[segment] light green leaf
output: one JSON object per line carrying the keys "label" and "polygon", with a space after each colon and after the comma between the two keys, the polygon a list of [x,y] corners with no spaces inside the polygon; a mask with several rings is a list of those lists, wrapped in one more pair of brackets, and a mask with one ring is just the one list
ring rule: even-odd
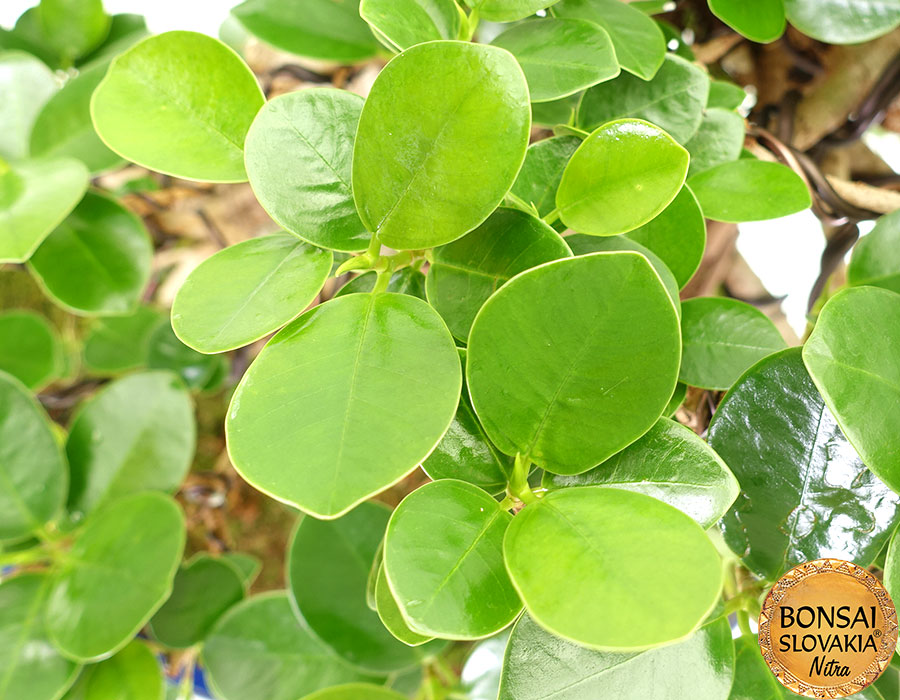
{"label": "light green leaf", "polygon": [[81,405],[72,422],[66,449],[71,468],[71,483],[68,501],[69,511],[88,512],[104,501],[144,490],[175,491],[188,471],[195,447],[195,426],[190,398],[178,380],[169,372],[147,372],[127,376],[108,385],[93,397]]}
{"label": "light green leaf", "polygon": [[722,583],[722,565],[716,548],[698,524],[681,511],[650,496],[616,488],[585,486],[552,491],[519,513],[508,528],[503,547],[508,570],[531,616],[543,627],[560,636],[581,645],[613,651],[635,650],[685,638],[697,629],[719,599]]}
{"label": "light green leaf", "polygon": [[522,19],[534,14],[539,10],[546,8],[555,4],[556,0],[466,0],[466,4],[478,10],[480,18],[493,22],[510,22]]}
{"label": "light green leaf", "polygon": [[37,12],[38,21],[45,42],[59,54],[65,64],[89,52],[101,44],[109,33],[111,20],[104,10],[102,0],[40,0]]}
{"label": "light green leaf", "polygon": [[747,96],[745,90],[740,86],[725,80],[712,80],[710,84],[709,98],[707,105],[708,109],[719,108],[734,110],[741,106]]}
{"label": "light green leaf", "polygon": [[784,0],[762,0],[749,4],[742,0],[709,0],[709,6],[711,11],[724,22],[741,34],[755,42],[766,43],[774,41],[783,34],[786,26]]}
{"label": "light green leaf", "polygon": [[0,92],[3,96],[0,106],[0,124],[4,125],[0,138],[0,158],[13,160],[25,158],[29,152],[29,135],[35,120],[43,106],[58,89],[53,73],[37,58],[21,51],[0,52]]}
{"label": "light green leaf", "polygon": [[546,102],[568,96],[596,84],[616,77],[620,71],[611,39],[605,30],[595,23],[583,20],[550,18],[530,21],[512,26],[490,42],[511,52],[522,67],[528,83],[531,100],[535,102]]}
{"label": "light green leaf", "polygon": [[[435,311],[424,302],[409,296],[388,293],[375,295],[354,294],[335,299],[302,315],[271,340],[248,370],[234,394],[226,424],[229,452],[236,468],[255,488],[320,517],[336,517],[409,473],[433,450],[453,418],[459,398],[461,377],[456,350],[448,330]],[[372,450],[374,444],[392,445],[389,450]]]}
{"label": "light green leaf", "polygon": [[691,157],[689,172],[690,177],[713,167],[739,158],[744,142],[744,119],[735,112],[720,108],[711,108],[706,110],[698,130],[685,146]]}
{"label": "light green leaf", "polygon": [[65,655],[83,662],[99,660],[124,647],[168,597],[185,542],[185,522],[180,509],[170,497],[153,491],[126,496],[95,512],[88,519],[53,577],[53,587],[46,609],[47,628],[51,640]]}
{"label": "light green leaf", "polygon": [[91,109],[95,129],[108,147],[123,157],[145,167],[182,178],[219,182],[239,182],[247,180],[243,160],[243,147],[248,128],[265,100],[253,74],[234,51],[216,39],[195,32],[172,31],[145,39],[114,59],[105,77],[93,94]]}
{"label": "light green leaf", "polygon": [[125,316],[115,316],[97,319],[86,337],[84,348],[84,363],[89,370],[100,373],[115,373],[139,367],[146,363],[149,340],[156,328],[166,322],[161,312],[149,306],[140,306],[135,313]]}
{"label": "light green leaf", "polygon": [[379,566],[377,571],[374,595],[376,604],[376,611],[382,623],[394,637],[409,646],[418,646],[432,640],[433,636],[425,636],[411,630],[404,618],[385,576],[383,566]]}
{"label": "light green leaf", "polygon": [[406,700],[404,696],[391,690],[376,685],[359,683],[357,684],[347,684],[324,689],[307,696],[302,700]]}
{"label": "light green leaf", "polygon": [[851,259],[847,269],[847,280],[852,285],[868,285],[880,287],[900,293],[900,209],[879,218],[871,232],[861,238],[854,246]]}
{"label": "light green leaf", "polygon": [[663,131],[644,121],[627,119],[608,123],[591,133],[572,156],[563,174],[556,198],[561,218],[566,225],[580,233],[595,235],[615,235],[629,231],[647,223],[665,209],[681,190],[688,169],[689,153]]}
{"label": "light green leaf", "polygon": [[705,529],[715,524],[733,504],[739,492],[738,482],[728,467],[716,453],[690,429],[663,417],[641,438],[590,471],[574,476],[544,475],[544,484],[552,488],[592,485],[608,486],[646,494],[678,508],[694,519]]}
{"label": "light green leaf", "polygon": [[88,315],[113,315],[133,312],[149,279],[153,250],[149,236],[142,222],[137,216],[113,199],[95,192],[89,192],[72,212],[43,242],[28,261],[28,266],[52,300],[73,313]]}
{"label": "light green leaf", "polygon": [[788,346],[778,330],[767,316],[758,309],[738,300],[721,297],[704,297],[686,300],[682,305],[682,330],[683,352],[679,381],[691,386],[714,390],[727,390],[749,368],[764,357]]}
{"label": "light green leaf", "polygon": [[142,15],[127,13],[112,14],[109,32],[103,42],[93,51],[80,59],[76,63],[81,71],[88,70],[100,64],[107,65],[117,55],[149,35],[145,19]]}
{"label": "light green leaf", "polygon": [[896,0],[785,0],[785,8],[788,21],[802,32],[818,40],[834,44],[857,44],[886,34],[900,24],[900,2]]}
{"label": "light green leaf", "polygon": [[164,692],[163,674],[159,662],[152,651],[142,641],[134,640],[109,659],[86,667],[71,690],[65,695],[64,700],[160,700]]}
{"label": "light green leaf", "polygon": [[502,543],[504,534],[512,518],[489,494],[474,485],[453,479],[446,479],[424,485],[407,496],[394,511],[387,529],[384,550],[384,568],[390,587],[405,619],[414,631],[450,639],[478,639],[494,634],[510,624],[520,612],[522,604],[504,568]]}
{"label": "light green leaf", "polygon": [[581,98],[582,93],[577,93],[568,97],[553,101],[532,104],[532,116],[533,124],[552,128],[558,125],[568,125],[574,123],[574,115]]}
{"label": "light green leaf", "polygon": [[54,435],[48,418],[39,404],[19,381],[0,371],[0,540],[21,539],[53,518],[63,506],[68,480],[67,468],[59,445]]}
{"label": "light green leaf", "polygon": [[825,305],[803,349],[803,359],[812,379],[841,428],[867,466],[895,491],[900,491],[900,457],[893,440],[886,437],[900,434],[900,414],[895,409],[900,401],[900,364],[897,360],[897,348],[900,341],[900,295],[880,288],[860,287],[846,289],[833,296]]}
{"label": "light green leaf", "polygon": [[365,250],[370,238],[357,214],[350,185],[353,146],[363,100],[357,96],[342,90],[313,88],[286,94],[269,101],[259,112],[247,136],[245,162],[250,183],[259,201],[273,219],[287,230],[318,246],[346,251]]}
{"label": "light green leaf", "polygon": [[416,44],[435,40],[459,38],[462,16],[458,6],[454,0],[362,0],[359,4],[359,15],[379,34],[387,39],[390,45],[401,51]]}
{"label": "light green leaf", "polygon": [[535,207],[539,216],[547,216],[556,206],[556,193],[564,170],[570,158],[581,143],[581,139],[574,136],[559,136],[535,142],[528,148],[525,160],[511,191],[523,201]]}
{"label": "light green leaf", "polygon": [[23,310],[0,313],[0,371],[7,372],[25,384],[30,390],[39,390],[58,376],[62,367],[62,350],[57,333],[43,317],[30,311]]}
{"label": "light green leaf", "polygon": [[787,166],[777,163],[744,158],[731,162],[727,162],[690,177],[688,183],[698,200],[705,216],[711,219],[732,223],[766,220],[789,215],[808,208],[811,204],[809,191],[803,180]]}
{"label": "light green leaf", "polygon": [[451,242],[478,226],[498,206],[514,182],[525,155],[530,127],[528,90],[520,67],[509,53],[496,47],[463,42],[438,41],[414,46],[393,59],[377,77],[362,111],[353,158],[352,187],[359,214],[367,229],[377,234],[384,244],[396,249],[418,249]]}

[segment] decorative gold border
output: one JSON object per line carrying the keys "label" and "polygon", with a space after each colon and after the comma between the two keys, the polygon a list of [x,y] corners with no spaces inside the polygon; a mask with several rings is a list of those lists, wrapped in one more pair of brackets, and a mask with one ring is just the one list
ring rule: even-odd
{"label": "decorative gold border", "polygon": [[[778,580],[766,596],[759,619],[759,645],[763,658],[779,682],[797,695],[813,698],[829,699],[845,697],[859,692],[876,680],[890,663],[898,641],[898,625],[895,607],[882,583],[868,571],[850,562],[837,559],[819,559],[794,567]],[[837,573],[850,576],[864,584],[877,599],[885,620],[880,648],[874,662],[860,675],[849,681],[844,680],[837,686],[814,686],[795,678],[775,657],[772,646],[769,621],[786,591],[803,579],[823,573]]]}

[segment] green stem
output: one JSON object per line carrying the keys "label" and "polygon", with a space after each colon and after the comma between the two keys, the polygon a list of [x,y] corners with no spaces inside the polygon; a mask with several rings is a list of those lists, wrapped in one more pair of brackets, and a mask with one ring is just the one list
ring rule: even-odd
{"label": "green stem", "polygon": [[534,206],[528,203],[510,191],[506,195],[504,204],[510,205],[527,213],[534,214],[535,216],[539,216],[539,214]]}
{"label": "green stem", "polygon": [[440,656],[435,656],[431,661],[432,668],[443,684],[448,688],[455,686],[458,679],[456,674]]}
{"label": "green stem", "polygon": [[546,224],[551,225],[556,222],[559,218],[560,214],[560,209],[556,208],[543,217],[543,220]]}
{"label": "green stem", "polygon": [[532,460],[517,453],[515,460],[514,468],[509,480],[508,487],[508,491],[509,495],[526,504],[536,503],[537,497],[528,484],[528,478]]}
{"label": "green stem", "polygon": [[473,8],[468,16],[467,21],[467,40],[472,41],[479,23],[479,12],[477,8]]}
{"label": "green stem", "polygon": [[18,566],[41,562],[49,562],[51,559],[51,554],[41,547],[36,547],[30,549],[0,554],[0,567],[14,566]]}
{"label": "green stem", "polygon": [[737,610],[737,621],[743,635],[748,636],[752,636],[752,631],[749,622],[749,613],[745,610]]}
{"label": "green stem", "polygon": [[379,294],[385,292],[387,289],[392,273],[389,267],[377,272],[375,284],[371,292],[373,294]]}

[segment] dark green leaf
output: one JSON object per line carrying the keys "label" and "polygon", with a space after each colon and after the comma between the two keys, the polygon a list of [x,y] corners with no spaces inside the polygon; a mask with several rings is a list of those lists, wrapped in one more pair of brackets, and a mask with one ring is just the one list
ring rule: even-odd
{"label": "dark green leaf", "polygon": [[[386,291],[413,296],[423,300],[426,300],[426,277],[418,270],[411,267],[406,267],[394,273],[389,280]],[[377,275],[375,272],[366,272],[353,278],[338,290],[334,297],[345,296],[349,294],[371,292],[374,287]]]}
{"label": "dark green leaf", "polygon": [[262,564],[261,560],[254,556],[243,552],[227,552],[222,555],[222,559],[234,567],[240,576],[245,588],[249,588],[253,583],[261,570]]}
{"label": "dark green leaf", "polygon": [[88,369],[101,373],[115,373],[139,367],[146,363],[149,339],[158,326],[166,321],[160,311],[148,306],[140,306],[135,313],[125,316],[114,316],[98,319],[86,337],[84,349],[84,362]]}
{"label": "dark green leaf", "polygon": [[211,385],[214,389],[219,382],[215,381],[221,378],[223,367],[227,367],[227,358],[222,355],[208,355],[200,353],[186,345],[177,337],[169,323],[159,324],[147,341],[147,368],[152,369],[168,370],[178,375],[189,389],[202,390]]}
{"label": "dark green leaf", "polygon": [[710,10],[725,23],[744,36],[756,42],[765,43],[771,42],[779,38],[784,32],[786,23],[785,16],[784,0],[758,0],[752,4],[741,0],[709,0]]}
{"label": "dark green leaf", "polygon": [[0,313],[0,371],[6,372],[15,377],[32,390],[39,390],[58,376],[62,366],[62,351],[57,333],[43,317],[32,312],[23,310]]}
{"label": "dark green leaf", "polygon": [[581,139],[574,136],[560,136],[539,141],[529,146],[522,168],[512,188],[512,193],[535,208],[539,216],[547,216],[556,206],[556,193],[564,170],[570,158],[581,143]]}
{"label": "dark green leaf", "polygon": [[375,32],[386,39],[391,46],[401,51],[416,44],[435,40],[459,38],[462,16],[459,8],[454,0],[361,0],[359,10],[360,16],[369,23]]}
{"label": "dark green leaf", "polygon": [[679,381],[666,408],[663,413],[663,417],[672,417],[682,405],[686,396],[687,386]]}

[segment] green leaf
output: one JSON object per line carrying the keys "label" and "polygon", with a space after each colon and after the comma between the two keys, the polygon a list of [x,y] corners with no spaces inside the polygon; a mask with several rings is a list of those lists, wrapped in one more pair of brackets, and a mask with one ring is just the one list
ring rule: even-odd
{"label": "green leaf", "polygon": [[510,22],[522,19],[534,14],[539,10],[546,8],[555,4],[556,0],[465,0],[470,7],[478,10],[480,18],[493,22]]}
{"label": "green leaf", "polygon": [[525,155],[530,127],[529,93],[521,69],[510,54],[501,48],[464,42],[437,41],[414,46],[393,59],[377,77],[361,113],[353,160],[352,187],[361,220],[386,245],[396,249],[420,249],[450,242],[478,226],[498,206],[514,182]]}
{"label": "green leaf", "polygon": [[900,293],[900,209],[879,218],[871,232],[861,238],[854,246],[851,259],[847,269],[847,279],[850,285],[869,285],[883,288]]}
{"label": "green leaf", "polygon": [[112,657],[98,663],[86,667],[71,690],[66,694],[63,700],[160,700],[164,691],[163,673],[159,662],[152,651],[142,642],[135,639]]}
{"label": "green leaf", "polygon": [[684,383],[679,382],[676,387],[670,400],[666,408],[663,413],[663,417],[672,417],[682,405],[686,397],[687,387]]}
{"label": "green leaf", "polygon": [[[526,614],[514,626],[507,650],[498,700],[582,700],[589,697],[622,700],[659,700],[694,697],[706,700],[728,700],[735,663],[733,643],[727,617],[720,615],[708,621],[687,639],[679,643],[637,652],[626,653],[591,650],[553,636],[544,630]],[[769,700],[769,696],[760,695],[753,700]]]}
{"label": "green leaf", "polygon": [[564,240],[552,228],[536,217],[518,210],[500,208],[475,230],[452,243],[436,248],[433,252],[433,260],[426,278],[426,291],[429,302],[441,315],[455,337],[465,342],[477,312],[494,292],[514,275],[546,262],[572,256],[569,248]]}
{"label": "green leaf", "polygon": [[744,139],[744,119],[736,112],[720,108],[709,108],[705,112],[698,130],[685,146],[690,155],[689,177],[720,164],[737,160],[743,147]]}
{"label": "green leaf", "polygon": [[698,522],[705,529],[711,527],[729,510],[739,493],[738,482],[728,467],[716,453],[690,429],[663,417],[645,435],[592,470],[576,476],[544,475],[544,485],[553,488],[593,485],[608,486],[646,494],[652,496],[681,510]]}
{"label": "green leaf", "polygon": [[[229,453],[236,468],[250,484],[274,497],[320,517],[336,517],[409,473],[434,449],[453,417],[459,398],[461,379],[458,356],[450,334],[436,312],[424,302],[409,296],[388,293],[375,295],[354,294],[334,299],[304,314],[280,332],[266,346],[248,370],[234,394],[226,424]],[[390,445],[390,449],[372,450],[375,444]]]}
{"label": "green leaf", "polygon": [[36,118],[30,137],[30,148],[32,157],[70,157],[82,161],[94,175],[123,164],[122,158],[107,147],[96,133],[91,119],[90,102],[93,92],[106,73],[107,66],[105,62],[86,70],[68,81],[61,90],[50,98]]}
{"label": "green leaf", "polygon": [[738,300],[721,297],[705,297],[686,300],[682,305],[682,330],[683,352],[679,381],[691,386],[714,390],[727,390],[749,368],[764,357],[788,347],[781,334],[768,317],[758,309]]}
{"label": "green leaf", "polygon": [[[426,297],[425,287],[426,283],[426,276],[412,267],[405,267],[394,273],[391,277],[385,291],[413,296],[425,301]],[[337,291],[334,296],[338,297],[356,293],[368,293],[374,289],[377,273],[373,272],[366,272],[354,277]]]}
{"label": "green leaf", "polygon": [[643,494],[598,485],[552,491],[519,513],[508,528],[503,547],[508,570],[532,618],[554,634],[582,645],[612,651],[636,650],[685,638],[697,629],[719,599],[722,583],[722,565],[716,548],[698,524],[680,510]]}
{"label": "green leaf", "polygon": [[125,316],[115,316],[97,319],[86,337],[84,348],[84,363],[89,370],[100,373],[115,373],[139,367],[146,363],[149,340],[156,328],[165,322],[161,312],[149,306],[140,306],[135,313]]}
{"label": "green leaf", "polygon": [[148,369],[168,370],[179,376],[186,386],[193,390],[204,390],[211,385],[216,388],[218,380],[223,373],[227,374],[227,357],[223,355],[210,355],[200,353],[186,345],[175,335],[170,323],[160,323],[148,338],[146,363]]}
{"label": "green leaf", "polygon": [[626,118],[636,118],[648,121],[665,130],[679,143],[686,143],[698,130],[707,102],[710,82],[706,73],[695,65],[679,57],[669,54],[652,80],[646,81],[633,75],[623,74],[614,80],[594,86],[585,93],[578,108],[577,123],[582,129],[591,130],[610,121]]}
{"label": "green leaf", "polygon": [[741,34],[755,42],[766,43],[774,41],[783,34],[786,26],[784,0],[762,0],[749,5],[743,0],[709,0],[710,10],[721,20]]}
{"label": "green leaf", "polygon": [[359,0],[246,0],[232,10],[233,15],[255,36],[279,49],[298,55],[313,58],[351,63],[364,60],[377,54],[378,45],[365,21],[359,16]]}
{"label": "green leaf", "polygon": [[180,509],[170,497],[153,491],[126,496],[95,512],[87,520],[53,577],[53,588],[46,609],[47,628],[51,640],[65,655],[82,662],[99,660],[124,647],[168,597],[185,543],[185,522]]}
{"label": "green leaf", "polygon": [[149,236],[140,218],[110,197],[89,191],[70,215],[44,240],[28,262],[29,268],[52,300],[73,313],[88,315],[113,315],[134,312],[149,279],[153,250]]}
{"label": "green leaf", "polygon": [[43,106],[58,89],[53,73],[39,59],[20,51],[0,52],[0,92],[3,96],[0,106],[0,124],[3,124],[3,130],[0,134],[0,158],[13,160],[25,158],[29,152],[29,135],[35,120]]}
{"label": "green leaf", "polygon": [[535,142],[528,148],[525,160],[511,191],[515,195],[535,208],[539,216],[547,216],[556,206],[556,193],[564,170],[570,158],[581,143],[581,139],[574,136],[559,136]]}
{"label": "green leaf", "polygon": [[475,645],[464,663],[460,676],[460,684],[469,700],[497,700],[498,696],[505,651],[512,630],[508,629],[499,634],[480,642]]}
{"label": "green leaf", "polygon": [[37,12],[37,17],[44,40],[63,59],[63,63],[70,63],[75,59],[89,52],[101,44],[109,33],[111,20],[104,10],[102,0],[40,0]]}
{"label": "green leaf", "polygon": [[685,286],[699,267],[706,245],[706,227],[704,217],[698,202],[688,186],[684,186],[675,198],[660,214],[644,225],[628,232],[628,238],[648,248],[661,258],[674,276],[680,288]]}
{"label": "green leaf", "polygon": [[698,200],[705,217],[715,220],[732,223],[766,220],[785,216],[804,210],[811,205],[809,190],[803,180],[788,167],[778,163],[749,159],[742,159],[722,164],[691,177],[688,183]]}
{"label": "green leaf", "polygon": [[546,102],[568,96],[596,84],[616,77],[620,71],[611,39],[605,30],[595,23],[578,19],[560,19],[550,18],[530,21],[512,26],[494,39],[490,44],[509,50],[521,65],[526,77],[532,102]]}
{"label": "green leaf", "polygon": [[195,446],[195,427],[191,402],[181,383],[168,372],[147,372],[127,376],[108,385],[81,405],[71,425],[66,450],[71,468],[71,483],[68,501],[69,511],[87,513],[102,502],[136,492],[148,490],[173,491],[178,487],[189,469]]}
{"label": "green leaf", "polygon": [[57,333],[43,317],[30,311],[23,310],[0,313],[0,370],[8,373],[22,382],[31,390],[38,390],[59,376],[62,364],[62,350]]}
{"label": "green leaf", "polygon": [[629,231],[647,223],[665,209],[681,190],[688,169],[689,153],[663,131],[644,121],[627,119],[608,123],[596,129],[576,150],[564,171],[556,199],[561,218],[566,225],[580,233],[595,235],[615,235]]}
{"label": "green leaf", "polygon": [[468,351],[467,379],[473,404],[489,438],[506,454],[520,453],[550,472],[571,474],[586,471],[637,439],[656,422],[674,390],[680,358],[680,338],[676,310],[656,272],[644,256],[629,252],[600,253],[549,263],[515,277],[486,302],[473,324]]}
{"label": "green leaf", "polygon": [[405,696],[386,688],[370,684],[356,683],[358,684],[347,684],[324,689],[307,696],[302,700],[406,700]]}
{"label": "green leaf", "polygon": [[79,667],[71,661],[63,657],[47,638],[44,628],[44,607],[49,587],[49,576],[41,573],[25,573],[4,580],[0,587],[0,656],[0,696],[6,699],[25,698],[29,700],[54,700],[60,697],[74,681]]}
{"label": "green leaf", "polygon": [[262,561],[255,556],[242,552],[226,552],[221,555],[222,559],[236,569],[244,585],[245,589],[249,589],[259,574],[262,567]]}
{"label": "green leaf", "polygon": [[872,562],[885,544],[899,517],[900,498],[868,471],[843,434],[821,398],[802,363],[799,348],[792,348],[761,360],[734,385],[719,406],[709,427],[709,443],[731,468],[741,485],[742,493],[731,512],[721,521],[725,541],[751,571],[767,580],[775,580],[796,564],[826,556],[851,560],[865,566]]}
{"label": "green leaf", "polygon": [[14,27],[10,30],[0,29],[0,49],[27,53],[37,58],[52,69],[60,68],[59,56],[46,43],[38,21],[38,7],[34,6],[26,10],[17,19]]}
{"label": "green leaf", "polygon": [[645,80],[651,80],[660,68],[666,55],[666,43],[662,32],[659,27],[650,17],[626,3],[619,0],[563,0],[553,6],[553,13],[560,17],[568,17],[584,19],[598,24],[608,32],[613,42],[618,60],[623,69]]}
{"label": "green leaf", "polygon": [[510,624],[520,612],[522,604],[504,568],[503,537],[513,516],[487,493],[474,485],[453,479],[430,482],[409,494],[394,511],[387,529],[384,551],[384,571],[404,618],[414,631],[450,639],[478,639],[494,634]]}
{"label": "green leaf", "polygon": [[59,445],[54,435],[48,418],[39,404],[19,381],[0,371],[0,540],[22,539],[54,517],[64,503],[68,479],[67,468]]}
{"label": "green leaf", "polygon": [[845,289],[834,296],[826,303],[803,349],[803,360],[812,379],[841,428],[866,465],[894,491],[900,491],[900,456],[892,440],[885,437],[900,434],[900,415],[894,409],[900,400],[900,365],[897,361],[896,349],[900,339],[900,295],[880,288],[861,287]]}
{"label": "green leaf", "polygon": [[370,238],[357,214],[350,185],[353,147],[363,99],[343,90],[313,88],[283,95],[270,101],[260,110],[247,135],[245,162],[250,183],[259,201],[274,220],[287,230],[316,245],[337,250],[350,251],[365,250]]}
{"label": "green leaf", "polygon": [[900,595],[900,541],[895,530],[890,540],[885,561],[883,582],[892,599],[896,595]]}
{"label": "green leaf", "polygon": [[315,299],[331,271],[332,261],[331,253],[306,244],[290,234],[278,234],[248,240],[220,251],[202,263],[188,277],[175,297],[172,308],[172,325],[181,342],[203,353],[222,352],[249,344],[273,332],[297,316]]}
{"label": "green leaf", "polygon": [[418,646],[432,640],[433,636],[425,636],[411,630],[404,618],[385,576],[383,566],[379,566],[376,577],[375,590],[376,611],[383,624],[394,637],[409,646]]}
{"label": "green leaf", "polygon": [[109,32],[104,41],[93,51],[76,62],[81,71],[88,70],[99,64],[108,65],[112,58],[121,53],[142,39],[149,35],[145,19],[141,14],[121,13],[112,15]]}
{"label": "green leaf", "polygon": [[89,173],[81,162],[71,159],[50,159],[18,163],[14,169],[7,169],[4,163],[0,162],[0,262],[24,262],[31,256],[41,243],[65,218],[75,207],[82,198],[88,186]]}
{"label": "green leaf", "polygon": [[886,34],[900,24],[900,2],[894,0],[785,0],[785,8],[788,21],[802,32],[818,40],[833,44],[857,44]]}
{"label": "green leaf", "polygon": [[736,110],[743,103],[747,96],[745,90],[740,86],[725,80],[712,80],[710,84],[709,97],[707,105],[707,109],[719,108],[731,110]]}
{"label": "green leaf", "polygon": [[359,4],[359,14],[373,29],[376,33],[386,38],[392,46],[401,51],[414,45],[428,41],[447,39],[457,39],[460,34],[462,16],[458,6],[454,0],[362,0]]}
{"label": "green leaf", "polygon": [[532,104],[532,118],[534,126],[540,125],[549,128],[559,125],[568,125],[574,123],[574,115],[582,93],[577,93],[568,97],[553,101]]}
{"label": "green leaf", "polygon": [[216,39],[195,32],[172,31],[145,39],[114,59],[105,77],[93,94],[91,109],[95,128],[106,145],[124,158],[154,170],[181,178],[218,182],[241,182],[246,180],[243,147],[247,130],[265,100],[253,74],[234,51]]}
{"label": "green leaf", "polygon": [[184,649],[204,641],[218,619],[231,607],[243,599],[245,590],[243,580],[237,569],[224,559],[218,559],[202,552],[181,566],[174,578],[172,594],[150,621],[150,628],[154,637],[166,647]]}
{"label": "green leaf", "polygon": [[296,618],[286,593],[281,591],[254,596],[233,607],[219,620],[203,647],[202,660],[214,693],[223,700],[247,700],[251,698],[264,698],[268,700],[295,700],[319,689],[343,683],[367,680],[361,673],[342,660],[312,636]]}

